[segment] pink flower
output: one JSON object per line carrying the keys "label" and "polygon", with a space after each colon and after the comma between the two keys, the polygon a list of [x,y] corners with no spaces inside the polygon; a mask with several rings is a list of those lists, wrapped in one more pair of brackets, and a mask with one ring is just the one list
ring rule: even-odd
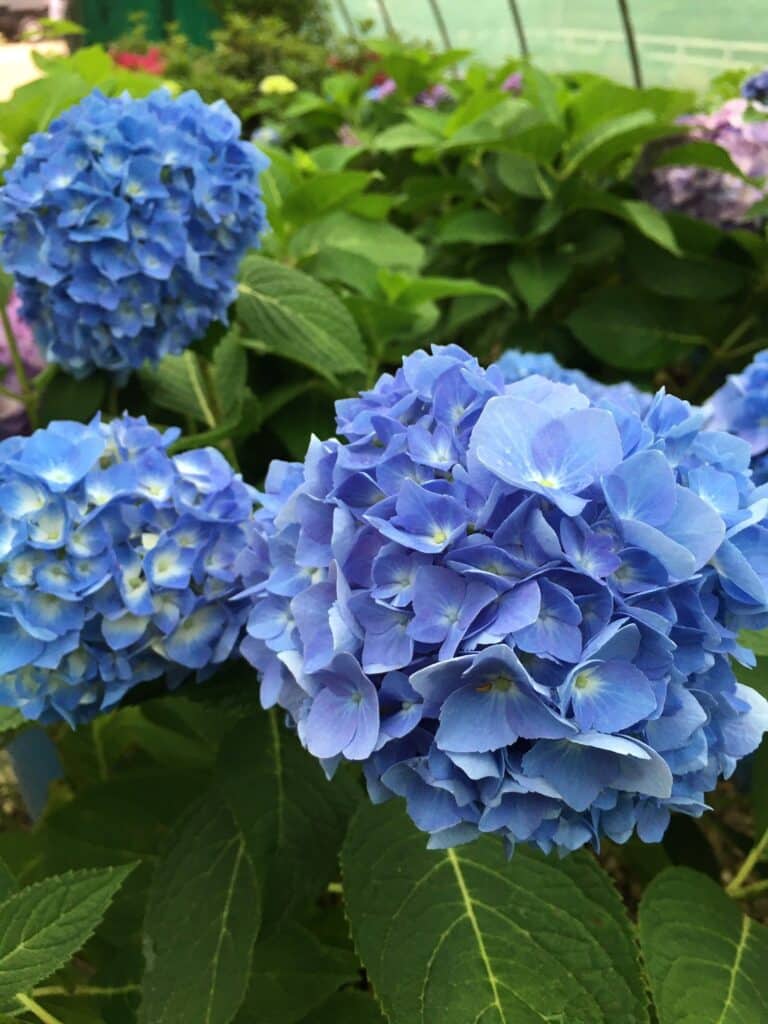
{"label": "pink flower", "polygon": [[521,72],[514,72],[507,76],[501,84],[502,91],[514,94],[518,94],[522,91],[523,81],[523,76]]}
{"label": "pink flower", "polygon": [[[44,362],[35,342],[31,329],[19,314],[20,300],[13,292],[7,306],[8,317],[13,331],[22,361],[29,375],[34,376],[42,370]],[[22,403],[4,395],[0,395],[0,438],[7,437],[22,432],[27,424],[25,409]],[[0,321],[0,367],[4,370],[0,383],[5,388],[13,392],[19,392],[21,387],[12,362],[10,349],[4,328]]]}

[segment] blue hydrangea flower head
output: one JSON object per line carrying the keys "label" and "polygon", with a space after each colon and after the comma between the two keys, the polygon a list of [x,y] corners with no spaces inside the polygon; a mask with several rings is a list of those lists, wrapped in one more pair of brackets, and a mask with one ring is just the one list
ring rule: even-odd
{"label": "blue hydrangea flower head", "polygon": [[732,660],[751,661],[736,639],[739,629],[768,625],[768,505],[751,480],[748,445],[725,433],[704,430],[704,415],[661,391],[640,410],[534,374],[507,385],[499,365],[485,370],[460,347],[437,347],[414,353],[362,395],[336,403],[340,440],[312,440],[303,463],[273,463],[238,566],[251,606],[242,652],[261,674],[261,702],[285,708],[303,744],[331,772],[341,759],[362,762],[372,800],[403,796],[412,818],[434,847],[455,845],[486,833],[565,852],[607,836],[622,843],[635,831],[648,842],[661,838],[673,810],[696,816],[705,811],[705,794],[757,745],[768,724],[768,702],[733,676]]}
{"label": "blue hydrangea flower head", "polygon": [[207,106],[194,91],[175,97],[162,88],[139,100],[126,95],[108,99],[97,90],[28,141],[0,191],[0,263],[15,276],[24,319],[31,325],[44,356],[79,377],[101,368],[123,375],[145,362],[180,352],[203,334],[212,321],[224,321],[235,294],[236,269],[246,249],[255,246],[266,225],[258,178],[268,161],[254,146],[239,140],[240,122],[223,101]]}
{"label": "blue hydrangea flower head", "polygon": [[741,90],[741,94],[745,100],[763,102],[768,98],[768,70],[764,70],[747,79],[742,85]]}
{"label": "blue hydrangea flower head", "polygon": [[652,397],[628,382],[607,385],[595,380],[580,370],[563,367],[554,356],[548,353],[536,353],[526,352],[516,349],[508,349],[497,362],[506,382],[513,383],[533,375],[538,375],[553,381],[575,385],[588,397],[595,401],[603,398],[617,405],[627,407],[634,411],[641,412],[647,408]]}
{"label": "blue hydrangea flower head", "polygon": [[19,708],[26,717],[49,722],[63,718],[74,725],[117,703],[129,689],[144,681],[164,677],[173,686],[194,671],[203,676],[236,651],[248,606],[232,598],[243,589],[233,569],[253,509],[253,493],[216,450],[203,449],[170,456],[166,450],[179,431],[158,432],[144,419],[125,415],[105,425],[97,416],[90,424],[57,421],[27,437],[16,436],[0,443],[0,704]]}
{"label": "blue hydrangea flower head", "polygon": [[760,351],[742,373],[729,376],[724,385],[711,397],[706,407],[710,417],[710,424],[715,429],[726,430],[742,438],[749,444],[753,459],[753,473],[758,484],[768,481],[768,350]]}

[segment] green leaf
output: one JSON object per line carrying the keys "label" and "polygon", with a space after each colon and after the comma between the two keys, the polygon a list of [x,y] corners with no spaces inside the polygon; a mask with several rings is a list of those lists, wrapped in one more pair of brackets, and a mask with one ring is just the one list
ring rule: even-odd
{"label": "green leaf", "polygon": [[18,883],[6,862],[0,858],[0,902],[5,901],[18,890]]}
{"label": "green leaf", "polygon": [[509,151],[502,153],[498,156],[496,168],[500,180],[512,193],[530,198],[541,198],[551,195],[551,191],[535,159],[527,154]]}
{"label": "green leaf", "polygon": [[364,171],[341,171],[336,173],[320,173],[283,196],[283,215],[290,220],[300,223],[320,217],[332,210],[342,206],[353,197],[363,193],[374,176]]}
{"label": "green leaf", "polygon": [[243,1005],[235,1020],[235,1024],[296,1024],[344,985],[353,983],[359,979],[359,962],[351,951],[323,945],[310,931],[296,924],[288,924],[263,941],[259,941],[254,948],[249,992]]}
{"label": "green leaf", "polygon": [[[237,315],[245,334],[259,343],[258,348],[302,364],[331,381],[339,374],[366,370],[366,357],[356,324],[346,309],[331,291],[301,272],[281,265],[257,255],[249,255],[242,264],[237,305]],[[244,339],[243,344],[250,348],[250,340]]]}
{"label": "green leaf", "polygon": [[397,152],[405,149],[409,149],[438,146],[442,140],[440,134],[417,124],[405,122],[391,126],[380,133],[373,140],[373,148],[380,152]]}
{"label": "green leaf", "polygon": [[107,380],[104,374],[98,372],[81,381],[60,372],[53,379],[44,392],[40,404],[40,414],[42,422],[46,424],[52,420],[69,419],[86,422],[102,407],[107,391]]}
{"label": "green leaf", "polygon": [[525,258],[512,261],[509,266],[510,275],[518,292],[525,302],[531,314],[538,312],[556,293],[567,280],[573,268],[570,261],[558,253],[545,253],[537,250]]}
{"label": "green leaf", "polygon": [[748,648],[758,655],[768,655],[768,628],[761,630],[743,630],[739,633],[738,642],[742,645]]}
{"label": "green leaf", "polygon": [[510,296],[502,289],[466,278],[433,277],[413,278],[382,269],[379,273],[379,280],[391,301],[408,308],[445,298],[461,296],[488,296],[510,303]]}
{"label": "green leaf", "polygon": [[326,248],[335,248],[374,260],[378,265],[417,272],[426,259],[424,247],[404,231],[387,222],[374,221],[343,211],[337,211],[298,230],[291,241],[291,253],[298,259],[305,259]]}
{"label": "green leaf", "polygon": [[642,238],[634,236],[629,244],[627,254],[633,282],[656,293],[676,298],[715,301],[732,295],[747,286],[749,279],[743,268],[733,261],[677,257]]}
{"label": "green leaf", "polygon": [[3,706],[0,710],[0,734],[17,729],[25,724],[26,720],[17,709]]}
{"label": "green leaf", "polygon": [[133,865],[103,869],[75,871],[55,876],[21,890],[0,905],[0,1003],[6,1009],[13,1006],[13,998],[16,993],[24,992],[62,967],[88,940],[109,906],[112,898],[132,869]]}
{"label": "green leaf", "polygon": [[394,1021],[412,1021],[418,1006],[420,1024],[541,1024],[545,1021],[638,1024],[648,1022],[632,927],[608,877],[589,854],[574,854],[557,862],[520,847],[507,862],[501,843],[489,837],[455,850],[427,851],[424,835],[410,823],[398,802],[378,807],[364,804],[353,820],[342,853],[344,892],[353,938],[385,1013]]}
{"label": "green leaf", "polygon": [[146,966],[139,1019],[142,1024],[228,1024],[241,1004],[247,988],[251,953],[260,925],[260,895],[241,833],[217,790],[202,797],[176,824],[168,850],[155,871],[145,919],[144,940]]}
{"label": "green leaf", "polygon": [[301,1024],[387,1024],[372,995],[358,990],[345,989],[335,995],[301,1022]]}
{"label": "green leaf", "polygon": [[654,370],[669,363],[683,350],[683,346],[700,344],[704,338],[674,325],[681,318],[673,305],[622,286],[611,286],[589,294],[581,305],[568,318],[566,322],[581,343],[596,357],[612,366],[627,370]]}
{"label": "green leaf", "polygon": [[515,241],[519,238],[508,219],[489,210],[481,210],[469,209],[450,214],[441,221],[437,230],[435,240],[441,244],[471,243],[481,245],[496,245]]}
{"label": "green leaf", "polygon": [[152,401],[162,408],[203,423],[208,423],[213,414],[208,403],[195,353],[189,350],[181,355],[171,355],[164,357],[156,367],[141,369],[139,376]]}
{"label": "green leaf", "polygon": [[378,290],[377,280],[378,266],[374,261],[362,255],[331,247],[326,247],[304,262],[303,269],[314,277],[323,281],[338,282],[360,293],[373,296]]}
{"label": "green leaf", "polygon": [[212,360],[212,382],[216,398],[218,418],[223,422],[238,418],[245,398],[248,366],[246,353],[241,343],[238,330],[234,329],[227,332],[215,348]]}
{"label": "green leaf", "polygon": [[221,744],[219,778],[223,793],[241,829],[251,860],[264,879],[264,923],[275,923],[289,913],[309,909],[328,882],[337,877],[337,856],[349,818],[357,802],[360,791],[342,771],[333,782],[327,781],[319,765],[300,746],[294,734],[286,732],[279,722],[275,710],[242,721]]}
{"label": "green leaf", "polygon": [[742,179],[746,176],[734,162],[727,150],[713,142],[701,140],[694,140],[662,150],[653,161],[653,166],[696,166],[732,174]]}
{"label": "green leaf", "polygon": [[660,1024],[750,1024],[768,1020],[768,930],[742,914],[737,903],[729,899],[718,885],[701,874],[685,868],[670,868],[652,880],[642,899],[639,912],[640,940]]}
{"label": "green leaf", "polygon": [[680,255],[680,249],[669,221],[661,212],[643,201],[622,199],[608,192],[578,189],[570,199],[568,212],[575,212],[579,210],[598,210],[618,218],[630,224],[644,236],[675,255]]}

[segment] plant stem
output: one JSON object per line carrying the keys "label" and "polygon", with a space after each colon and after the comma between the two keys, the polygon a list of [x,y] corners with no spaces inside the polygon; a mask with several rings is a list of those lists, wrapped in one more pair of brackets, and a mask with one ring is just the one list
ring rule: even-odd
{"label": "plant stem", "polygon": [[733,898],[742,900],[746,899],[750,899],[768,891],[768,879],[744,886],[728,894]]}
{"label": "plant stem", "polygon": [[38,393],[34,390],[19,350],[17,340],[14,332],[5,306],[0,303],[0,316],[7,341],[12,363],[21,389],[20,399],[26,408],[32,428],[37,426],[37,419]]}
{"label": "plant stem", "polygon": [[14,997],[22,1006],[33,1014],[43,1024],[63,1024],[63,1022],[49,1013],[32,998],[22,994],[18,994]]}
{"label": "plant stem", "polygon": [[723,360],[727,354],[731,353],[734,346],[757,322],[757,318],[753,315],[749,315],[743,320],[726,336],[721,344],[713,351],[697,373],[690,382],[686,391],[686,396],[693,401],[708,382],[710,377],[717,367],[719,362]]}
{"label": "plant stem", "polygon": [[69,989],[62,986],[47,986],[34,989],[32,995],[39,997],[54,996],[59,997],[63,996],[76,997],[107,997],[132,994],[140,991],[140,986],[136,984],[128,984],[120,987],[78,986],[73,989]]}
{"label": "plant stem", "polygon": [[726,887],[726,893],[733,898],[739,898],[740,893],[744,887],[744,883],[768,847],[768,829],[767,827],[762,836],[752,848],[734,877]]}

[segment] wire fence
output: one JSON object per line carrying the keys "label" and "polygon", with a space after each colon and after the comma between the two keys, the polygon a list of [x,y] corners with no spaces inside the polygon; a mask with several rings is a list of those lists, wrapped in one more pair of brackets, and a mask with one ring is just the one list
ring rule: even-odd
{"label": "wire fence", "polygon": [[[685,11],[685,5],[642,2],[631,5],[628,0],[592,0],[578,5],[579,12],[587,11],[589,26],[573,26],[574,5],[555,7],[556,0],[539,0],[526,11],[523,0],[404,0],[335,0],[345,30],[359,35],[359,20],[369,16],[391,37],[413,38],[428,35],[445,48],[468,47],[486,55],[532,57],[561,70],[580,62],[642,87],[643,83],[703,85],[715,73],[730,67],[768,64],[768,15],[762,0],[752,0],[755,8],[724,20],[711,8],[702,8],[697,0]],[[690,23],[712,32],[712,36],[682,34]],[[638,25],[671,26],[671,33],[638,29]],[[743,38],[726,38],[735,31]]]}

